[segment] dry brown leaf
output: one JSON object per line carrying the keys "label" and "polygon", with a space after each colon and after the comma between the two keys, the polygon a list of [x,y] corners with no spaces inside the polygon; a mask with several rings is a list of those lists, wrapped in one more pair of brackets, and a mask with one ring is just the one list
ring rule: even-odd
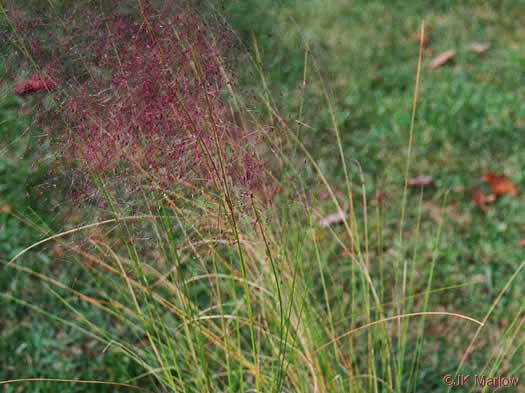
{"label": "dry brown leaf", "polygon": [[491,194],[497,197],[503,195],[508,194],[514,197],[518,195],[518,190],[516,186],[510,182],[508,178],[504,175],[498,175],[490,173],[482,175],[481,181],[488,183],[491,187]]}
{"label": "dry brown leaf", "polygon": [[470,45],[470,49],[474,52],[478,54],[482,54],[486,52],[489,48],[490,47],[489,44],[477,43],[473,43]]}
{"label": "dry brown leaf", "polygon": [[430,63],[430,69],[434,69],[442,66],[447,63],[453,59],[456,53],[455,49],[451,49],[444,52],[443,52],[432,59]]}
{"label": "dry brown leaf", "polygon": [[409,179],[406,184],[410,187],[423,186],[427,186],[433,184],[433,180],[431,177],[427,176],[422,176],[410,179]]}
{"label": "dry brown leaf", "polygon": [[488,209],[486,197],[480,189],[476,187],[472,192],[471,195],[471,200],[485,213]]}
{"label": "dry brown leaf", "polygon": [[525,248],[525,238],[521,238],[523,239],[520,239],[519,244],[520,247]]}

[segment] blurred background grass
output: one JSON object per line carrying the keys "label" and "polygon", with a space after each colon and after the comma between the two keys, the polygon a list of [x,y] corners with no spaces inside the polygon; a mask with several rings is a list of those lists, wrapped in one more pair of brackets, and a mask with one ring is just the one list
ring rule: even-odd
{"label": "blurred background grass", "polygon": [[[385,193],[385,211],[387,224],[398,218],[407,151],[411,109],[419,44],[412,37],[418,33],[422,21],[432,30],[428,47],[424,50],[423,69],[416,116],[412,161],[409,177],[432,176],[435,185],[423,193],[423,243],[428,243],[435,232],[434,218],[438,215],[445,218],[441,257],[439,263],[440,283],[469,281],[474,277],[486,279],[486,284],[475,288],[475,294],[465,292],[474,312],[487,303],[505,277],[517,267],[523,258],[523,251],[518,244],[525,231],[524,198],[521,192],[516,199],[506,195],[496,203],[488,214],[484,214],[470,201],[470,192],[475,185],[484,188],[479,179],[486,172],[505,173],[521,191],[525,184],[525,100],[524,38],[525,2],[394,1],[390,2],[335,1],[234,1],[227,10],[228,19],[246,47],[252,50],[252,32],[260,49],[267,83],[283,113],[295,119],[301,100],[305,44],[309,47],[322,79],[318,77],[316,67],[309,65],[302,121],[313,128],[301,128],[300,133],[333,183],[344,189],[344,180],[328,110],[322,91],[326,89],[330,93],[347,161],[357,160],[363,169],[368,198],[372,199],[377,191]],[[415,228],[419,190],[413,189],[409,197],[409,219],[406,223],[407,237]],[[456,49],[456,55],[451,63],[431,71],[427,65],[433,57],[449,49]],[[489,49],[480,55],[469,48],[475,42],[489,44]],[[460,302],[462,298],[456,293],[444,303]],[[357,167],[350,168],[355,182],[359,183]],[[246,83],[259,84],[251,75],[244,79]],[[441,203],[448,192],[447,208],[442,209]]]}
{"label": "blurred background grass", "polygon": [[[344,189],[344,181],[323,89],[330,93],[348,162],[356,159],[363,169],[368,199],[381,191],[386,197],[383,215],[385,260],[415,247],[422,258],[428,257],[436,231],[438,218],[445,218],[434,286],[439,288],[473,282],[477,283],[434,296],[430,309],[454,310],[481,319],[503,285],[524,258],[518,242],[525,234],[525,213],[523,192],[516,197],[504,196],[485,215],[471,202],[469,193],[484,172],[505,173],[521,191],[525,186],[525,67],[525,3],[521,1],[377,1],[304,1],[234,0],[225,3],[227,21],[238,36],[246,54],[240,54],[239,65],[253,52],[253,35],[261,52],[264,74],[274,100],[285,115],[309,125],[300,129],[300,134],[336,188]],[[26,131],[31,121],[21,113],[24,100],[11,94],[14,80],[5,73],[1,79],[0,114],[0,257],[4,262],[43,235],[14,216],[27,216],[44,222],[54,230],[59,230],[69,212],[62,199],[60,184],[55,193],[39,186],[48,182],[48,168],[41,164],[34,166],[35,158],[44,155],[47,147],[33,143],[38,130]],[[4,317],[0,323],[0,380],[12,378],[74,376],[79,379],[121,380],[139,373],[135,365],[120,354],[103,353],[101,345],[15,302],[0,298]],[[410,36],[417,33],[422,20],[433,30],[426,50],[415,126],[414,145],[410,177],[431,176],[435,185],[423,191],[423,215],[420,239],[414,244],[420,190],[411,190],[404,230],[407,240],[402,251],[396,249],[399,218],[418,45]],[[425,391],[437,390],[443,374],[457,367],[459,345],[472,335],[472,330],[450,333],[435,325],[428,331],[432,353],[421,372],[437,384],[424,387]],[[21,272],[5,268],[0,276],[0,291],[30,301],[38,300],[38,306],[60,315],[63,311],[55,296],[39,281]],[[56,276],[76,289],[96,287],[96,283],[77,266],[62,267],[59,250],[46,248],[29,253],[22,261],[25,266]],[[518,283],[509,290],[495,312],[493,337],[483,337],[484,346],[499,335],[497,326],[503,327],[523,306],[523,286]],[[427,66],[432,57],[450,48],[457,52],[453,62],[431,72]],[[52,383],[7,386],[5,392],[53,392],[58,388]],[[263,94],[259,78],[239,66],[240,86]],[[306,43],[316,65],[308,64],[306,89],[302,89]],[[339,285],[345,273],[327,264],[331,285]],[[98,386],[68,385],[68,391],[116,391]],[[101,324],[111,324],[110,318],[84,305],[87,313]],[[476,54],[469,49],[473,41],[490,45],[486,53]],[[306,165],[303,174],[314,187],[319,181]],[[341,256],[336,244],[327,253],[327,262]],[[349,168],[354,181],[359,182],[356,165]],[[304,93],[303,118],[297,118]]]}

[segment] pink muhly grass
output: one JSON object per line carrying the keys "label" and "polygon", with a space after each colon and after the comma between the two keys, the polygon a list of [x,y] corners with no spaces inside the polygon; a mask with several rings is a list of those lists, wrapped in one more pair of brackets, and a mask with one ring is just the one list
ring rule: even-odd
{"label": "pink muhly grass", "polygon": [[[84,8],[77,15],[74,11],[60,23],[63,29],[53,48],[47,41],[44,47],[53,49],[38,53],[40,41],[32,37],[31,47],[40,67],[45,66],[56,71],[56,96],[61,117],[60,126],[54,125],[52,134],[62,156],[75,161],[78,172],[88,171],[107,178],[114,184],[120,183],[131,189],[138,185],[147,175],[163,188],[171,188],[180,184],[222,185],[225,177],[239,193],[264,194],[263,199],[270,200],[277,189],[269,184],[261,154],[261,131],[245,130],[233,121],[224,92],[229,83],[227,76],[231,71],[233,47],[224,29],[211,27],[193,8],[167,6],[155,9],[145,2],[142,14],[135,12],[122,13],[116,5],[108,11],[89,16]],[[55,87],[55,83],[37,75],[15,89],[20,94]]]}

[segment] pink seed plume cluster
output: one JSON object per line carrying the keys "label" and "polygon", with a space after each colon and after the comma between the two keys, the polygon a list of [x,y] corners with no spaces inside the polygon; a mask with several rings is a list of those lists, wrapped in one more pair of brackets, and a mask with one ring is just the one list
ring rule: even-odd
{"label": "pink seed plume cluster", "polygon": [[278,190],[270,184],[260,146],[264,131],[244,129],[235,121],[225,93],[230,85],[233,56],[237,51],[228,36],[227,29],[209,25],[193,6],[174,5],[167,1],[161,7],[142,0],[139,10],[135,1],[122,1],[103,10],[72,12],[54,26],[62,26],[59,33],[48,32],[45,43],[34,35],[30,44],[32,55],[43,69],[53,70],[53,83],[47,76],[36,74],[15,89],[17,94],[25,94],[39,90],[55,88],[60,126],[51,127],[63,157],[74,163],[79,173],[88,170],[112,181],[134,186],[146,179],[152,180],[164,189],[187,183],[199,187],[203,185],[223,185],[224,177],[240,193],[264,194],[263,199],[270,200]]}

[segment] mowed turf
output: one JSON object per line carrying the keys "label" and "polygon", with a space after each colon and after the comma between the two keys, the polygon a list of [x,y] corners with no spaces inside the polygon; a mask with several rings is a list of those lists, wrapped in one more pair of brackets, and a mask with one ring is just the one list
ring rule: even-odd
{"label": "mowed turf", "polygon": [[[501,289],[523,261],[525,254],[518,241],[525,236],[525,100],[524,38],[525,2],[381,1],[239,1],[231,3],[227,11],[230,22],[245,46],[255,54],[254,41],[258,47],[265,79],[275,103],[298,131],[334,186],[344,195],[344,177],[325,93],[329,95],[352,179],[360,189],[359,165],[363,170],[370,215],[374,215],[373,197],[380,194],[384,200],[382,223],[385,261],[393,274],[399,254],[413,255],[407,251],[418,249],[418,273],[423,281],[429,272],[432,245],[441,222],[442,230],[433,288],[470,284],[464,287],[445,291],[431,297],[431,309],[461,312],[482,320]],[[456,368],[466,341],[473,333],[474,328],[455,324],[453,330],[429,321],[427,355],[421,372],[436,377]],[[407,215],[403,228],[405,240],[403,250],[398,247],[400,217],[419,44],[416,39],[423,23],[432,34],[424,50],[409,177],[430,176],[434,184],[422,190],[418,187],[409,189]],[[481,366],[494,349],[489,344],[502,335],[512,317],[523,310],[523,276],[521,272],[489,319],[490,326],[480,340],[480,350],[472,356],[471,369]],[[520,191],[516,197],[508,195],[499,198],[485,214],[471,201],[471,192],[478,186],[486,195],[491,190],[479,180],[484,173],[505,174]],[[450,62],[431,70],[429,64],[436,55],[451,49],[457,53]],[[339,250],[335,244],[330,265],[341,266]],[[524,342],[522,334],[516,351],[513,366],[517,366]],[[483,54],[471,49],[473,43],[487,44],[488,48]],[[245,83],[258,85],[257,75],[248,74]],[[308,53],[305,88],[303,83],[306,49]],[[311,171],[311,183],[318,184],[317,176]],[[421,228],[417,228],[417,218],[421,208]],[[339,268],[329,268],[335,278]],[[378,247],[371,238],[371,248]]]}

